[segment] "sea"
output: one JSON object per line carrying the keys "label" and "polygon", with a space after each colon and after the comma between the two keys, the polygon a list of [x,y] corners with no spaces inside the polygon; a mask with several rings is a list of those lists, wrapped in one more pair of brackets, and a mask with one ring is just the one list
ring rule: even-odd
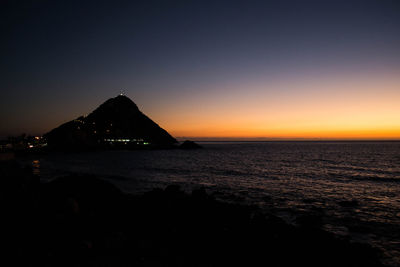
{"label": "sea", "polygon": [[169,185],[178,185],[187,192],[199,188],[205,188],[207,192],[224,201],[255,205],[282,218],[289,223],[297,225],[300,217],[316,218],[320,227],[340,237],[356,242],[368,243],[382,251],[383,262],[390,266],[400,266],[400,142],[350,142],[295,141],[291,142],[199,142],[204,148],[193,150],[153,150],[111,151],[76,153],[53,153],[23,160],[25,164],[29,164],[43,182],[71,174],[93,174],[110,181],[127,193],[141,194],[154,188],[164,188]]}

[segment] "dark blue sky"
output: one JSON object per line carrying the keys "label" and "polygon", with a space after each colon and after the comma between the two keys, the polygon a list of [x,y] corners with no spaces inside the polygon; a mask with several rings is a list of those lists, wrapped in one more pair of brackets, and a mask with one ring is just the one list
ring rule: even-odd
{"label": "dark blue sky", "polygon": [[[253,87],[235,86],[257,82],[270,81],[298,81],[309,80],[313,77],[368,74],[398,74],[400,62],[400,1],[143,1],[39,1],[6,1],[1,4],[1,24],[3,40],[1,44],[1,95],[0,136],[25,132],[39,135],[63,122],[89,112],[103,101],[118,94],[121,89],[141,107],[143,111],[175,134],[185,134],[185,122],[199,118],[199,106],[214,108],[213,98],[222,99],[234,92],[239,98],[255,92]],[[302,90],[293,92],[289,85],[288,89],[267,88],[263,94],[281,94],[283,89],[291,91],[295,95],[303,95]],[[192,118],[181,116],[193,112]],[[195,97],[201,104],[193,105]]]}

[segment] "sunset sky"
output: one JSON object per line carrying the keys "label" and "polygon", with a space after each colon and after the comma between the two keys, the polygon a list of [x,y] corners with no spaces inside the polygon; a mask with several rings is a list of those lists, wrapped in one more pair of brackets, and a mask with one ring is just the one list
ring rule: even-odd
{"label": "sunset sky", "polygon": [[37,1],[2,1],[0,8],[2,36],[1,57],[0,137],[24,133],[37,135],[45,133],[60,124],[90,112],[104,101],[119,94],[121,90],[136,103],[143,112],[176,137],[220,138],[357,139],[400,139],[400,1],[379,0],[373,1],[95,1]]}

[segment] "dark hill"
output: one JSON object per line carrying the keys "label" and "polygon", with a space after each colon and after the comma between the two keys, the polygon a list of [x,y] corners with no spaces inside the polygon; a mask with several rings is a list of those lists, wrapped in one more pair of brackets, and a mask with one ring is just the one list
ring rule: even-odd
{"label": "dark hill", "polygon": [[69,122],[65,123],[46,134],[47,141],[50,148],[63,149],[81,149],[105,147],[130,147],[134,148],[139,147],[169,147],[178,142],[166,131],[159,126],[148,117],[140,111],[136,104],[126,96],[120,95],[106,101],[86,117],[82,116]]}

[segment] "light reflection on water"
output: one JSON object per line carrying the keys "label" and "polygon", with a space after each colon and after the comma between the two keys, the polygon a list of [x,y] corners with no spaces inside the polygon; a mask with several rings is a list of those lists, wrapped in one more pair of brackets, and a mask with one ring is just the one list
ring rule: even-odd
{"label": "light reflection on water", "polygon": [[[74,154],[53,154],[32,162],[33,171],[44,179],[68,173],[90,173],[107,177],[122,189],[129,192],[143,192],[155,187],[162,187],[172,183],[179,184],[186,190],[202,186],[207,188],[210,192],[218,192],[217,197],[222,199],[247,201],[272,210],[278,214],[285,214],[290,218],[301,212],[311,212],[323,217],[325,228],[340,234],[350,235],[359,240],[365,240],[386,250],[392,258],[397,257],[400,265],[400,256],[392,244],[397,244],[400,239],[400,219],[399,215],[400,205],[400,142],[272,142],[260,143],[204,144],[205,149],[192,151],[174,150],[142,151],[115,151]],[[355,206],[344,205],[345,201]]]}
{"label": "light reflection on water", "polygon": [[40,176],[40,160],[36,159],[31,161],[33,162],[31,163],[32,167],[32,171],[34,175]]}

